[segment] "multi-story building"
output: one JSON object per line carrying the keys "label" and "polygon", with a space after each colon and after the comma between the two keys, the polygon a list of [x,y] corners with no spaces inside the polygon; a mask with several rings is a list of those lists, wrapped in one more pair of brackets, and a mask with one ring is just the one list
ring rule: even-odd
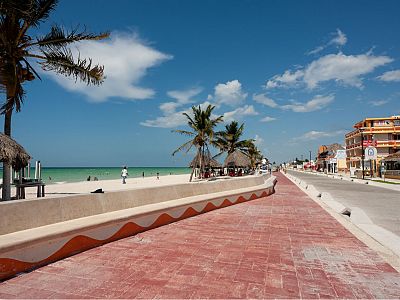
{"label": "multi-story building", "polygon": [[329,173],[334,173],[341,172],[345,171],[346,167],[346,157],[344,147],[337,143],[329,145],[323,145],[319,146],[317,156],[317,160],[316,167],[317,165],[317,170],[321,171],[325,171]]}
{"label": "multi-story building", "polygon": [[373,169],[377,170],[377,166],[379,166],[381,159],[400,150],[400,115],[382,118],[367,118],[357,123],[353,126],[355,129],[345,135],[346,150],[347,158],[347,166],[351,173],[362,168],[362,149],[369,146],[374,146],[377,150],[377,161],[370,164],[370,162],[364,162],[364,168],[368,170]]}

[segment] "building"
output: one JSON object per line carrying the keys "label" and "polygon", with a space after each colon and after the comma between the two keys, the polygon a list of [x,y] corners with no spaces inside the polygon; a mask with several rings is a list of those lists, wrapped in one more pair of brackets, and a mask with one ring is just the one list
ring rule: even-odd
{"label": "building", "polygon": [[383,158],[400,150],[400,115],[382,118],[367,118],[357,123],[353,126],[355,129],[345,135],[346,150],[347,158],[347,166],[353,176],[356,170],[362,170],[362,153],[365,148],[369,146],[377,147],[377,160],[372,162],[368,161],[364,161],[364,170],[371,170],[376,173],[379,170],[380,162]]}
{"label": "building", "polygon": [[341,144],[336,143],[329,145],[323,145],[319,146],[318,150],[316,166],[317,170],[321,171],[325,171],[329,173],[334,173],[341,172],[346,170],[346,156],[345,149]]}

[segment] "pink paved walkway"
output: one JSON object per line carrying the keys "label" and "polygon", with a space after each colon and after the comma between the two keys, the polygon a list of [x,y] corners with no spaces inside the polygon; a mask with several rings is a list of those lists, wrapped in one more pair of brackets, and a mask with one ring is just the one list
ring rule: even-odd
{"label": "pink paved walkway", "polygon": [[0,285],[0,297],[5,298],[400,298],[400,275],[376,254],[347,231],[335,220],[286,178],[278,174],[277,192],[273,196],[236,205],[204,214],[93,249],[9,280]]}

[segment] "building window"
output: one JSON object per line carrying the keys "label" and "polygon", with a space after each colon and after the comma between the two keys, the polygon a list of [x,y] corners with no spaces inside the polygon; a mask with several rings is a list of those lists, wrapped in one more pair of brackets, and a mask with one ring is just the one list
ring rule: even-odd
{"label": "building window", "polygon": [[391,124],[389,120],[377,120],[379,121],[374,121],[374,126],[390,126]]}

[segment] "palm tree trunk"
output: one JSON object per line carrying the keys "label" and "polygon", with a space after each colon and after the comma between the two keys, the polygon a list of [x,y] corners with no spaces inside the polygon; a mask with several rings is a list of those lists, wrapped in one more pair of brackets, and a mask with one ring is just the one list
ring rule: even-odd
{"label": "palm tree trunk", "polygon": [[203,146],[200,146],[199,151],[199,156],[200,162],[199,161],[200,172],[199,177],[201,180],[202,176],[202,161],[203,163],[202,150]]}
{"label": "palm tree trunk", "polygon": [[194,172],[197,167],[198,160],[199,156],[197,152],[196,157],[196,159],[193,166],[189,182],[190,182],[192,181]]}
{"label": "palm tree trunk", "polygon": [[[3,162],[3,170],[2,195],[2,199],[3,201],[12,199],[11,198],[11,187],[10,183],[11,179],[11,165],[7,162]],[[11,137],[11,124],[12,110],[8,110],[5,114],[4,125],[4,134]],[[7,101],[9,101],[9,97],[7,97]]]}

